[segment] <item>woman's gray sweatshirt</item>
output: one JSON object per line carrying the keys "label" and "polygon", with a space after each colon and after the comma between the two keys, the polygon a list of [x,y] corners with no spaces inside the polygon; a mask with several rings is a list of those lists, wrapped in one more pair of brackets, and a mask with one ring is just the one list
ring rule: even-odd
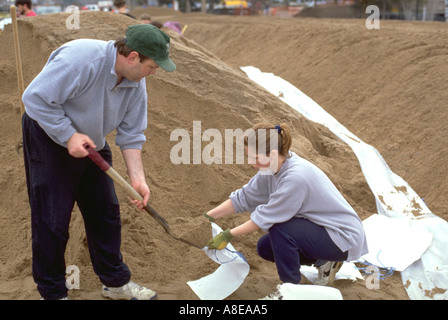
{"label": "woman's gray sweatshirt", "polygon": [[233,205],[237,213],[246,212],[251,212],[251,220],[264,231],[268,231],[272,225],[288,221],[295,216],[307,219],[325,228],[333,241],[343,252],[348,251],[348,261],[357,259],[368,252],[367,244],[362,222],[354,210],[337,189],[327,176],[315,165],[291,152],[291,157],[286,159],[277,173],[269,175],[257,173],[249,182],[240,189],[233,192],[230,196]]}

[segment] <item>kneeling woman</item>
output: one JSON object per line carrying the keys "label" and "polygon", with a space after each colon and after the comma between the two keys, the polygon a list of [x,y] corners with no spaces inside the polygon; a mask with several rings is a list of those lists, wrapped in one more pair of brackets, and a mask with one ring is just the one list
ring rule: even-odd
{"label": "kneeling woman", "polygon": [[[320,270],[315,284],[324,285],[331,285],[343,262],[357,259],[368,252],[364,230],[360,218],[326,175],[318,167],[289,150],[292,142],[291,131],[287,125],[276,126],[261,123],[254,126],[245,137],[245,147],[249,161],[259,171],[246,185],[232,193],[227,201],[204,214],[212,221],[234,213],[251,212],[250,220],[232,229],[226,230],[211,239],[208,244],[209,249],[223,249],[232,238],[253,232],[261,229],[267,233],[260,238],[257,245],[258,254],[264,259],[275,262],[280,280],[285,283],[299,284],[301,279],[300,265],[314,265]],[[266,145],[266,151],[259,149],[259,140]],[[273,144],[271,139],[279,139]],[[273,135],[268,133],[275,130]]]}

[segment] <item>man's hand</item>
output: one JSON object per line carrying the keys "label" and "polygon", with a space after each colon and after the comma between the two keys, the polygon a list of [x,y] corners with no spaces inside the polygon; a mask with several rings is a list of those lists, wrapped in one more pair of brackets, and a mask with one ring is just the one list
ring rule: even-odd
{"label": "man's hand", "polygon": [[150,195],[150,190],[146,183],[144,182],[138,182],[136,183],[131,183],[132,187],[143,197],[143,201],[141,201],[130,199],[131,203],[135,205],[141,210],[147,205]]}
{"label": "man's hand", "polygon": [[84,148],[84,144],[88,143],[88,145],[93,148],[97,148],[94,142],[87,135],[76,132],[68,139],[67,144],[67,148],[70,155],[76,158],[82,158],[88,156],[88,151]]}

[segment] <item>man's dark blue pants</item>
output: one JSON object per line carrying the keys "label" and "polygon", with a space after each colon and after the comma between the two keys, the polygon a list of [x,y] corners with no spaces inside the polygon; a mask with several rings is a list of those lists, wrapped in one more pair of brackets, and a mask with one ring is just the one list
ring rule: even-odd
{"label": "man's dark blue pants", "polygon": [[[83,217],[90,256],[94,270],[104,285],[112,287],[118,287],[127,283],[130,279],[130,271],[124,262],[120,251],[121,239],[121,225],[119,205],[112,180],[88,158],[75,158],[70,156],[67,149],[55,143],[36,122],[25,113],[22,119],[23,135],[23,147],[28,193],[31,210],[32,234],[32,272],[39,292],[44,299],[59,299],[66,296],[68,290],[65,283],[66,269],[64,256],[67,242],[69,237],[69,224],[72,211],[76,202]],[[106,144],[105,148],[98,152],[111,164],[112,156],[110,147]]]}

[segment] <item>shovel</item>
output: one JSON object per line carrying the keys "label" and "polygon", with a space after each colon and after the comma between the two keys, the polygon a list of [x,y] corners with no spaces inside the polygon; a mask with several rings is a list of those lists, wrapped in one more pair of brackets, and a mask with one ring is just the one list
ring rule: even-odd
{"label": "shovel", "polygon": [[18,82],[19,100],[20,104],[20,108],[21,116],[24,112],[24,105],[22,100],[22,96],[24,91],[24,82],[23,78],[22,65],[20,51],[19,36],[18,32],[17,17],[16,8],[13,4],[10,7],[10,12],[12,21],[13,33],[14,47],[15,49],[16,63]]}
{"label": "shovel", "polygon": [[[113,181],[120,185],[132,199],[142,201],[143,199],[141,195],[121,176],[119,174],[95,149],[90,147],[88,144],[84,144],[84,147],[89,153],[88,157],[104,171],[107,175],[113,179]],[[202,249],[198,246],[184,239],[179,238],[173,235],[168,224],[166,220],[161,216],[148,204],[143,209],[152,216],[162,227],[166,232],[175,239],[197,248]]]}
{"label": "shovel", "polygon": [[[20,111],[21,115],[23,115],[25,111],[23,102],[22,97],[24,90],[24,84],[22,67],[19,38],[17,20],[17,13],[15,5],[10,5],[10,12],[12,21],[13,37],[16,60],[16,64],[18,83],[18,91],[19,95]],[[21,138],[20,141],[16,145],[15,149],[18,154],[23,146],[23,142]]]}

